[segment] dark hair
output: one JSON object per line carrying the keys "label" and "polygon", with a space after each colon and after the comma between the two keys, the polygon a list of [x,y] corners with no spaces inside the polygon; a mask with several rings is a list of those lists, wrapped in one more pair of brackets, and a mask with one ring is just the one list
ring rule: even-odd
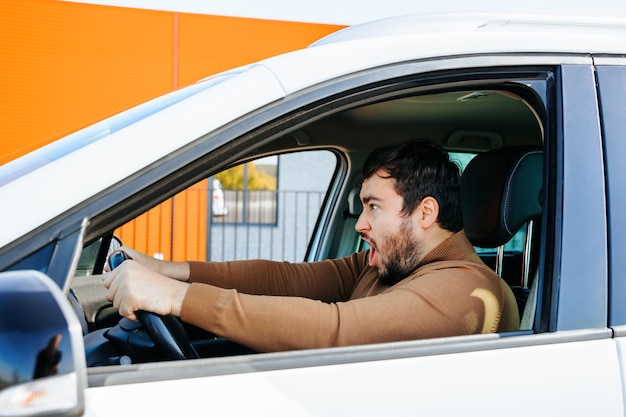
{"label": "dark hair", "polygon": [[406,216],[410,215],[425,197],[430,196],[437,200],[439,207],[439,215],[437,221],[441,227],[452,232],[456,232],[462,229],[462,214],[460,196],[460,170],[458,165],[450,160],[448,154],[439,145],[427,140],[412,140],[402,144],[377,148],[367,157],[362,170],[363,180],[367,179],[373,175],[380,169],[385,170],[394,181],[395,190],[404,199],[402,213]]}

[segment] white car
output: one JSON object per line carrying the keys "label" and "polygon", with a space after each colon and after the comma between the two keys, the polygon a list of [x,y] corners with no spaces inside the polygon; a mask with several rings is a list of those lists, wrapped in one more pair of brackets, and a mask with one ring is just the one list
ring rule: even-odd
{"label": "white car", "polygon": [[[0,415],[126,416],[131,415],[412,416],[625,416],[626,394],[626,271],[626,215],[626,177],[621,165],[626,158],[626,20],[481,15],[405,16],[347,28],[307,48],[213,76],[67,137],[0,168]],[[313,228],[307,233],[305,262],[344,256],[362,248],[354,227],[362,161],[372,148],[417,137],[436,140],[465,166],[463,193],[466,230],[483,257],[507,280],[518,296],[523,319],[517,332],[262,354],[187,326],[182,334],[119,319],[98,286],[76,272],[79,259],[90,261],[92,274],[100,273],[114,230],[194,184],[235,165],[268,156],[326,150],[333,158],[329,184]],[[318,166],[293,171],[290,180],[307,180],[317,175]],[[49,360],[48,373],[34,372],[38,356]],[[174,340],[174,360],[159,349]],[[191,343],[200,356],[189,360],[184,349]],[[116,170],[108,169],[101,161],[115,161]],[[156,322],[167,327],[168,317]]]}

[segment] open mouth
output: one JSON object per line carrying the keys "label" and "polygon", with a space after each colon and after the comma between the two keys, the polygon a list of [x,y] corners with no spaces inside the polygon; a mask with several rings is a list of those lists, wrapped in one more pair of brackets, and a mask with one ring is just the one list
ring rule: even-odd
{"label": "open mouth", "polygon": [[369,254],[368,263],[370,267],[374,267],[375,266],[374,259],[376,251],[376,249],[372,246],[370,244],[370,250]]}
{"label": "open mouth", "polygon": [[365,241],[368,245],[370,249],[369,248],[368,260],[368,264],[370,267],[374,267],[375,263],[374,259],[377,252],[375,245],[372,239],[370,239],[366,236],[362,236],[363,241]]}

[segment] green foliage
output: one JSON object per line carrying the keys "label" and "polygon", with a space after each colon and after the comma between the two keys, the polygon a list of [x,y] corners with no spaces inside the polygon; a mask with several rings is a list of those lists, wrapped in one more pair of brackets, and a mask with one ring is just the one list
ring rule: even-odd
{"label": "green foliage", "polygon": [[[277,190],[277,181],[276,177],[270,175],[257,168],[253,162],[247,163],[247,175],[248,179],[247,186],[249,190]],[[240,165],[214,175],[217,180],[218,178],[225,189],[231,189],[238,190],[243,189],[244,179],[244,165]]]}

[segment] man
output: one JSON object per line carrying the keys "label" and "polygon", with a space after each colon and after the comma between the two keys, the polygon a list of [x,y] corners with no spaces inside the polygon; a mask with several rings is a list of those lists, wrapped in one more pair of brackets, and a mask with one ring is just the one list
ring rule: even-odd
{"label": "man", "polygon": [[135,310],[148,310],[162,315],[173,314],[190,323],[259,351],[272,351],[362,344],[516,330],[519,325],[519,315],[514,297],[508,285],[481,261],[462,230],[459,169],[439,147],[428,141],[416,140],[401,145],[380,148],[372,152],[363,166],[363,179],[360,197],[364,207],[355,228],[371,249],[339,259],[308,263],[293,263],[258,260],[222,262],[170,262],[157,260],[128,248],[124,248],[132,259],[103,277],[109,298],[123,316],[135,319]]}
{"label": "man", "polygon": [[45,348],[39,351],[36,358],[35,367],[33,375],[33,379],[46,377],[58,374],[60,364],[62,357],[62,353],[59,348],[62,338],[62,334],[54,334],[49,341]]}

